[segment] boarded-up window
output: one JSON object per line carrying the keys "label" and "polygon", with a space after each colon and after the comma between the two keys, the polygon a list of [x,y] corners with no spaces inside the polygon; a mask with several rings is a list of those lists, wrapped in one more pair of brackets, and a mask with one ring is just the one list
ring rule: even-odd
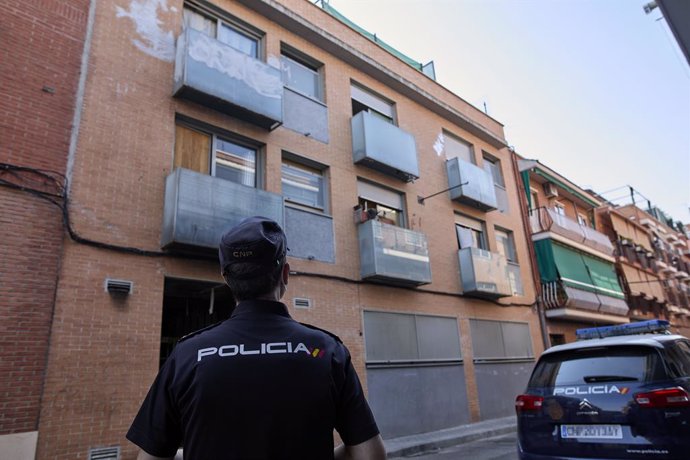
{"label": "boarded-up window", "polygon": [[174,168],[180,167],[206,174],[210,174],[210,152],[212,139],[211,135],[177,124],[176,129],[175,147]]}
{"label": "boarded-up window", "polygon": [[461,361],[461,354],[458,325],[456,318],[423,315],[377,312],[366,311],[364,315],[366,354],[367,364],[425,361]]}
{"label": "boarded-up window", "polygon": [[471,319],[470,322],[472,337],[474,359],[506,359],[531,358],[534,356],[532,351],[530,331],[528,323],[483,320]]}

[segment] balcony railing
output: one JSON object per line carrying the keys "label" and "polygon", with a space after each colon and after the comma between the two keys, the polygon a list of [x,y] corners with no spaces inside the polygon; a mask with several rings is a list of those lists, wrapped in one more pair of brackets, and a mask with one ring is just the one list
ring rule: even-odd
{"label": "balcony railing", "polygon": [[505,257],[497,253],[493,253],[486,250],[471,247],[459,249],[458,254],[463,293],[470,295],[481,297],[495,298],[509,296],[513,295],[513,289],[511,286],[511,278],[509,274],[507,261]]}
{"label": "balcony railing", "polygon": [[612,323],[623,323],[628,322],[629,307],[623,299],[595,293],[588,290],[580,289],[568,286],[559,280],[547,283],[542,283],[541,288],[540,300],[545,305],[547,317],[584,321],[598,322],[602,320],[602,315],[606,315],[606,321]]}
{"label": "balcony railing", "polygon": [[273,129],[282,123],[283,87],[280,70],[268,65],[194,29],[187,29],[178,37],[174,79],[174,95],[202,104],[224,113],[267,129]]}
{"label": "balcony railing", "polygon": [[530,211],[530,222],[533,235],[543,232],[552,232],[575,242],[579,243],[596,250],[609,256],[613,256],[613,245],[607,236],[587,226],[582,225],[570,218],[559,214],[551,209],[541,207]]}
{"label": "balcony railing", "polygon": [[451,200],[479,209],[486,212],[497,209],[498,205],[494,182],[493,179],[489,173],[475,165],[458,158],[452,158],[446,162],[449,189]]}
{"label": "balcony railing", "polygon": [[217,250],[219,241],[224,231],[240,222],[244,218],[256,215],[260,215],[273,219],[284,228],[283,205],[282,196],[182,168],[176,168],[166,179],[164,211],[161,246],[168,249],[205,248]]}
{"label": "balcony railing", "polygon": [[362,279],[396,285],[417,286],[430,283],[431,279],[430,263],[426,236],[421,233],[380,222],[376,220],[370,220],[358,225],[358,233],[360,253],[360,271]]}
{"label": "balcony railing", "polygon": [[366,111],[362,111],[351,118],[353,153],[353,163],[362,165],[407,182],[419,178],[419,173],[416,143],[414,136],[398,127]]}

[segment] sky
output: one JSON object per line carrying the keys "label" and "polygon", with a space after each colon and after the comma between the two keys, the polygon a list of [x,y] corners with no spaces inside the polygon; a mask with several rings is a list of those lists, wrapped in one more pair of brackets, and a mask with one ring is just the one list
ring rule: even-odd
{"label": "sky", "polygon": [[648,15],[642,9],[649,0],[329,0],[331,5],[351,20],[409,57],[423,63],[434,61],[437,82],[502,123],[508,143],[523,157],[536,159],[583,188],[590,188],[617,204],[630,203],[628,185],[637,190],[636,201],[639,205],[649,200],[676,220],[690,223],[690,68],[658,8]]}

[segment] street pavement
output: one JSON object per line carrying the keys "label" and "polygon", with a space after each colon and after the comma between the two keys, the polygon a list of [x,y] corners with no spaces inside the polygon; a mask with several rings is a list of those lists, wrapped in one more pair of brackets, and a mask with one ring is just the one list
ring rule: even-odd
{"label": "street pavement", "polygon": [[[416,434],[390,439],[383,438],[389,458],[402,457],[410,458],[414,455],[421,453],[427,453],[440,452],[445,449],[449,449],[454,446],[465,445],[479,441],[511,434],[515,435],[517,422],[515,415],[493,419],[447,428],[432,432]],[[477,457],[472,460],[477,460],[481,457]]]}
{"label": "street pavement", "polygon": [[401,457],[403,459],[426,460],[465,460],[469,459],[476,460],[517,460],[516,445],[516,433],[513,432],[508,434],[495,437],[487,438],[444,448],[437,448],[430,450],[415,453]]}

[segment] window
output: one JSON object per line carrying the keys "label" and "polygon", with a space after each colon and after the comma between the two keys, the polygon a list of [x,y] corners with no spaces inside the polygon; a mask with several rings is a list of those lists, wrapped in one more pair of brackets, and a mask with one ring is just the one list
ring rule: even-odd
{"label": "window", "polygon": [[197,30],[224,43],[249,56],[258,59],[259,57],[259,45],[262,34],[246,25],[241,24],[239,20],[232,20],[228,18],[219,19],[195,6],[185,4],[183,14],[184,26],[190,28]]}
{"label": "window", "polygon": [[447,159],[454,158],[456,157],[470,163],[475,163],[473,149],[472,145],[449,133],[444,130],[443,137],[445,154]]}
{"label": "window", "polygon": [[494,184],[499,187],[505,189],[505,185],[500,163],[499,160],[484,154],[483,159],[483,163],[484,169],[493,179]]}
{"label": "window", "polygon": [[533,189],[530,189],[531,199],[531,209],[536,209],[539,207],[538,192]]}
{"label": "window", "polygon": [[256,149],[244,146],[230,140],[216,136],[214,152],[214,168],[212,174],[217,177],[252,187],[256,187]]}
{"label": "window", "polygon": [[257,164],[258,156],[258,147],[249,143],[235,139],[229,134],[218,134],[209,129],[197,128],[193,126],[178,122],[176,126],[176,132],[174,166],[184,168],[211,175],[227,180],[252,187],[258,186]]}
{"label": "window", "polygon": [[358,180],[358,186],[359,204],[364,210],[375,209],[377,214],[377,219],[384,223],[397,226],[404,227],[403,202],[403,195],[396,191],[374,185],[368,181]]}
{"label": "window", "polygon": [[456,217],[456,232],[459,248],[463,249],[468,247],[472,247],[480,249],[488,249],[488,248],[485,236],[484,223],[478,220],[464,216],[458,215]]}
{"label": "window", "polygon": [[566,216],[565,207],[565,206],[558,202],[556,202],[554,206],[555,213],[561,216]]}
{"label": "window", "polygon": [[[582,385],[605,381],[614,383],[621,382],[638,381],[644,383],[663,378],[663,367],[658,354],[650,347],[616,346],[612,347],[601,347],[589,350],[575,350],[549,354],[543,357],[537,365],[530,381],[529,386],[541,386]],[[615,380],[610,376],[621,376]]]}
{"label": "window", "polygon": [[395,124],[395,108],[393,103],[353,83],[351,86],[352,112],[353,116],[364,110],[392,124]]}
{"label": "window", "polygon": [[516,263],[517,260],[514,241],[513,232],[497,228],[496,227],[494,231],[497,244],[498,253],[504,256],[510,262]]}
{"label": "window", "polygon": [[283,77],[283,83],[288,87],[309,97],[322,101],[324,100],[323,87],[323,81],[321,73],[323,65],[314,60],[307,57],[293,49],[283,45],[281,48],[281,69]]}
{"label": "window", "polygon": [[325,166],[314,167],[310,166],[288,154],[284,153],[282,165],[282,176],[281,180],[283,197],[289,202],[309,207],[321,211],[325,211],[326,207],[326,195],[324,175]]}
{"label": "window", "polygon": [[584,226],[588,226],[588,224],[587,217],[579,213],[577,214],[577,218],[579,225]]}

